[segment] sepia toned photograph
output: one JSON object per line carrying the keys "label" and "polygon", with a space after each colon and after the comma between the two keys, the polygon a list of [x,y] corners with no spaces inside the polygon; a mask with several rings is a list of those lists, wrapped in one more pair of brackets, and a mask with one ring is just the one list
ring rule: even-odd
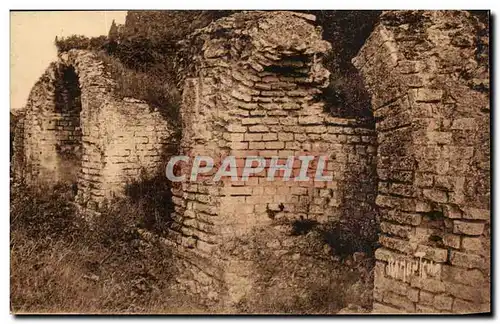
{"label": "sepia toned photograph", "polygon": [[64,314],[185,315],[444,315],[492,315],[491,226],[490,10],[198,10],[60,11],[10,10],[10,312],[14,315]]}

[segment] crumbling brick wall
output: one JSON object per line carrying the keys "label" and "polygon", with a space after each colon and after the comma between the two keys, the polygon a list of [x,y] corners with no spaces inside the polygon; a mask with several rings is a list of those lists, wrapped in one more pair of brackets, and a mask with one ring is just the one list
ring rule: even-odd
{"label": "crumbling brick wall", "polygon": [[[176,209],[170,238],[178,248],[180,274],[177,279],[181,284],[209,300],[226,302],[231,306],[259,292],[257,268],[267,261],[257,259],[251,242],[262,241],[268,251],[282,252],[283,260],[290,258],[297,240],[291,237],[294,223],[306,220],[315,223],[335,222],[344,217],[374,217],[375,183],[374,167],[376,147],[374,130],[354,119],[334,118],[324,111],[324,105],[319,95],[327,84],[329,73],[321,64],[322,57],[330,48],[330,44],[322,40],[320,31],[309,22],[314,16],[285,12],[247,12],[221,19],[190,36],[185,45],[186,54],[190,63],[186,68],[181,112],[183,125],[181,152],[193,158],[197,155],[213,157],[217,168],[224,156],[236,156],[240,177],[245,157],[260,156],[268,159],[274,156],[281,158],[280,164],[284,164],[286,158],[305,154],[328,157],[326,173],[333,174],[333,181],[313,181],[315,169],[308,173],[311,181],[299,182],[292,180],[298,173],[299,164],[295,163],[291,181],[283,181],[281,172],[273,181],[267,181],[265,171],[244,181],[232,181],[226,177],[219,182],[213,182],[210,175],[195,182],[179,183],[173,192]],[[289,294],[300,295],[307,285],[305,280],[297,283],[303,287],[290,289]],[[190,166],[185,164],[183,174],[189,174]],[[298,272],[305,274],[311,269],[301,268]]]}
{"label": "crumbling brick wall", "polygon": [[378,142],[377,169],[379,180],[377,202],[382,217],[380,242],[382,247],[376,251],[374,312],[439,312],[456,313],[490,311],[490,160],[489,151],[490,123],[487,26],[481,24],[466,11],[390,11],[383,14],[379,23],[353,62],[361,73],[372,96]]}
{"label": "crumbling brick wall", "polygon": [[[76,181],[77,164],[81,154],[81,135],[79,117],[80,109],[78,93],[67,88],[64,82],[64,75],[69,81],[72,75],[71,70],[64,66],[52,63],[32,89],[20,124],[16,126],[15,161],[22,161],[16,169],[19,176],[30,182],[36,179],[49,182],[69,182]],[[72,88],[79,90],[78,80],[72,79],[75,83]],[[44,136],[37,136],[40,132],[45,132]]]}
{"label": "crumbling brick wall", "polygon": [[131,98],[118,99],[113,94],[115,83],[95,53],[78,50],[71,50],[60,54],[57,62],[52,63],[32,89],[24,113],[23,121],[17,129],[18,144],[15,148],[15,169],[16,177],[32,184],[39,183],[52,184],[63,182],[77,185],[77,193],[76,200],[81,207],[97,210],[99,204],[117,194],[121,194],[128,183],[139,180],[140,176],[151,176],[162,170],[165,151],[173,131],[157,110],[152,109],[148,104]]}

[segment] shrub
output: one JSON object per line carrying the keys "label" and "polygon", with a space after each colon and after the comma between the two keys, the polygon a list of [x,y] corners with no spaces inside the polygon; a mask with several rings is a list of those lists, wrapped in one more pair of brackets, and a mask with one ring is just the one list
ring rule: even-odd
{"label": "shrub", "polygon": [[[173,43],[167,40],[156,44],[145,38],[138,37],[121,40],[109,39],[105,36],[90,38],[78,35],[74,35],[67,38],[60,39],[56,37],[55,44],[59,52],[64,52],[72,49],[91,50],[96,52],[106,65],[112,77],[117,83],[114,94],[119,98],[129,97],[145,101],[152,106],[158,108],[163,115],[175,125],[179,125],[178,120],[179,114],[180,96],[176,86],[176,76],[171,63],[176,52]],[[114,33],[112,38],[118,38]]]}
{"label": "shrub", "polygon": [[145,101],[153,107],[157,107],[164,117],[175,125],[179,126],[179,121],[180,95],[175,85],[174,77],[169,73],[164,71],[163,67],[160,65],[153,66],[146,71],[137,70],[128,68],[119,60],[116,57],[108,55],[100,51],[99,56],[104,63],[106,68],[116,82],[115,95],[120,98],[129,97]]}
{"label": "shrub", "polygon": [[94,37],[90,38],[82,35],[72,35],[65,38],[58,38],[56,35],[55,41],[55,45],[57,48],[58,52],[64,52],[68,51],[72,49],[89,50],[100,50],[104,49],[108,46],[109,42],[107,37],[105,36]]}

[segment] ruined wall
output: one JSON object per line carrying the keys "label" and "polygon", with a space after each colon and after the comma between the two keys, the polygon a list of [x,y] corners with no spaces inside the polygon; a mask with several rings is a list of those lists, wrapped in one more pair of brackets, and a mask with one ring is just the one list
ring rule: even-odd
{"label": "ruined wall", "polygon": [[22,140],[15,149],[17,165],[15,171],[18,178],[32,184],[38,183],[51,184],[64,182],[77,185],[77,202],[82,206],[94,210],[106,199],[122,193],[126,184],[138,179],[142,172],[145,177],[151,176],[162,169],[161,161],[165,159],[164,148],[168,145],[172,130],[157,110],[151,109],[146,103],[129,98],[118,99],[113,96],[114,82],[102,63],[93,52],[75,50],[59,54],[59,60],[51,64],[31,91],[25,111],[23,122],[17,132]]}
{"label": "ruined wall", "polygon": [[[278,157],[282,159],[305,154],[329,156],[326,173],[333,174],[333,181],[283,182],[279,173],[273,181],[267,181],[265,172],[243,181],[212,181],[210,176],[173,185],[175,210],[167,242],[175,249],[178,287],[199,295],[207,304],[221,303],[229,309],[249,298],[306,298],[314,283],[328,284],[331,275],[322,239],[309,234],[311,226],[350,219],[376,221],[375,195],[381,219],[380,248],[376,251],[374,312],[446,312],[451,313],[489,311],[490,305],[490,175],[488,46],[486,28],[464,11],[387,11],[352,63],[358,68],[370,92],[376,129],[355,119],[333,117],[325,112],[321,95],[328,82],[328,72],[321,63],[330,46],[312,24],[313,16],[288,12],[245,12],[219,20],[189,36],[180,55],[183,94],[181,155],[214,157],[217,168],[225,156],[234,155],[240,171],[246,156]],[[16,176],[30,183],[76,182],[78,204],[92,210],[142,176],[152,176],[162,167],[172,131],[158,112],[143,102],[130,98],[118,99],[113,96],[114,82],[94,53],[73,50],[62,54],[57,62],[50,66],[31,92],[24,115],[16,127],[13,162]],[[191,165],[183,165],[184,175]],[[297,175],[297,162],[291,177]]]}
{"label": "ruined wall", "polygon": [[[268,159],[273,156],[281,158],[280,165],[287,157],[304,155],[328,155],[326,173],[333,174],[333,181],[313,181],[315,166],[309,174],[310,182],[282,181],[282,173],[272,181],[267,181],[265,171],[244,181],[232,181],[226,177],[222,181],[214,183],[209,176],[197,181],[178,184],[173,193],[176,210],[170,238],[178,250],[179,275],[178,280],[181,285],[213,302],[222,301],[231,306],[245,299],[281,285],[288,285],[286,278],[280,278],[274,287],[264,287],[260,270],[268,261],[258,255],[270,251],[273,258],[292,263],[298,278],[311,272],[313,262],[303,262],[309,251],[299,246],[301,240],[293,230],[297,222],[323,223],[339,221],[343,217],[374,217],[374,158],[376,153],[374,130],[352,119],[335,118],[326,113],[319,96],[328,82],[329,73],[321,64],[322,56],[330,49],[330,45],[321,39],[321,33],[309,22],[314,16],[283,12],[249,12],[223,18],[192,35],[184,46],[192,64],[186,68],[182,107],[183,135],[181,143],[181,153],[191,156],[201,155],[213,157],[217,168],[224,156],[235,155],[240,172],[246,156],[261,156]],[[288,286],[285,294],[299,296],[309,289],[306,279],[298,279],[295,287]],[[316,268],[323,271],[317,278],[330,276],[316,261]],[[299,164],[295,163],[292,177],[298,175]],[[190,170],[190,165],[184,165],[185,170]]]}
{"label": "ruined wall", "polygon": [[[17,144],[15,151],[19,153],[17,159],[26,163],[26,169],[21,163],[19,170],[27,181],[31,181],[37,178],[50,182],[70,182],[76,180],[75,170],[77,170],[81,144],[81,132],[79,126],[79,114],[81,107],[79,103],[79,94],[70,90],[64,82],[63,76],[72,74],[70,69],[52,63],[33,88],[29,96],[22,123],[18,125],[16,132]],[[79,90],[78,80],[71,80],[70,76],[67,81],[75,81],[70,87]],[[45,135],[41,137],[36,135],[44,131]]]}
{"label": "ruined wall", "polygon": [[10,142],[11,146],[10,163],[10,174],[11,180],[16,181],[23,176],[20,171],[24,165],[24,130],[25,110],[21,109],[15,112],[15,116],[11,111],[10,120]]}
{"label": "ruined wall", "polygon": [[487,26],[482,25],[468,13],[459,11],[391,11],[383,13],[381,20],[353,62],[360,71],[372,96],[378,142],[377,169],[379,181],[377,201],[382,217],[380,241],[382,247],[376,251],[377,262],[375,271],[374,312],[440,312],[453,313],[490,311],[490,142],[490,123]]}

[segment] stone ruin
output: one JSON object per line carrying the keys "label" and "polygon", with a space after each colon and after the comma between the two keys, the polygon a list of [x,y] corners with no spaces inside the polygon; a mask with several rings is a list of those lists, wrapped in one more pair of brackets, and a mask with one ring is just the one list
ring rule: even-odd
{"label": "stone ruin", "polygon": [[[321,60],[331,47],[314,24],[314,16],[289,12],[252,12],[239,13],[218,20],[184,39],[182,82],[182,137],[178,150],[186,156],[211,155],[219,166],[224,156],[235,155],[240,167],[244,157],[255,156],[284,158],[304,154],[328,156],[327,172],[333,173],[333,182],[267,181],[263,173],[240,182],[226,180],[214,183],[209,177],[196,182],[172,183],[174,221],[164,242],[175,250],[178,287],[213,305],[218,304],[230,309],[247,298],[278,294],[302,295],[311,283],[330,274],[313,252],[308,254],[303,235],[290,235],[290,229],[299,221],[319,223],[338,222],[345,218],[371,219],[380,230],[375,269],[373,311],[377,313],[454,313],[490,311],[490,132],[488,42],[485,27],[465,11],[386,11],[352,62],[360,73],[371,96],[375,126],[355,118],[333,117],[325,108],[321,93],[328,84],[329,74]],[[51,65],[31,91],[24,117],[16,128],[13,162],[16,176],[28,182],[54,183],[58,181],[77,182],[77,202],[85,210],[97,210],[102,202],[122,192],[127,183],[139,180],[142,173],[153,174],[166,166],[173,130],[157,111],[137,99],[116,99],[112,94],[113,82],[95,53],[70,50]],[[264,262],[291,270],[292,285],[288,276],[270,279],[258,271]]]}
{"label": "stone ruin", "polygon": [[[216,297],[212,292],[214,285],[228,288],[229,300],[236,302],[247,293],[255,292],[255,281],[259,276],[251,270],[258,266],[254,257],[245,256],[254,253],[248,242],[274,240],[277,248],[283,253],[294,250],[283,224],[302,218],[321,223],[338,219],[348,212],[354,217],[369,217],[374,208],[376,182],[372,179],[376,152],[374,131],[352,119],[334,118],[324,111],[324,104],[316,97],[328,83],[329,72],[321,65],[321,57],[331,48],[316,28],[307,22],[310,17],[287,12],[275,13],[253,12],[224,18],[193,34],[186,45],[194,62],[186,74],[183,96],[183,134],[180,153],[191,156],[201,155],[214,157],[235,156],[240,167],[247,156],[280,157],[283,165],[287,157],[307,153],[315,156],[328,155],[330,162],[326,169],[335,176],[333,181],[305,182],[284,181],[280,176],[269,182],[264,172],[245,181],[234,182],[229,177],[215,183],[210,180],[184,183],[173,191],[176,208],[171,239],[183,254],[190,255],[183,258],[184,269],[179,270],[193,286],[192,290]],[[359,190],[349,203],[345,205],[344,188],[353,183]],[[298,173],[300,165],[295,164],[293,169]],[[269,233],[259,235],[260,230],[269,230]]]}
{"label": "stone ruin", "polygon": [[58,61],[51,64],[32,89],[21,121],[16,128],[14,139],[14,156],[13,160],[15,177],[29,183],[55,184],[59,183],[76,184],[76,200],[85,213],[96,212],[104,202],[122,194],[126,184],[131,183],[143,176],[147,177],[157,173],[161,166],[174,130],[161,115],[144,102],[132,98],[116,99],[113,95],[114,82],[104,67],[103,63],[94,53],[80,50],[71,50],[60,55]]}

